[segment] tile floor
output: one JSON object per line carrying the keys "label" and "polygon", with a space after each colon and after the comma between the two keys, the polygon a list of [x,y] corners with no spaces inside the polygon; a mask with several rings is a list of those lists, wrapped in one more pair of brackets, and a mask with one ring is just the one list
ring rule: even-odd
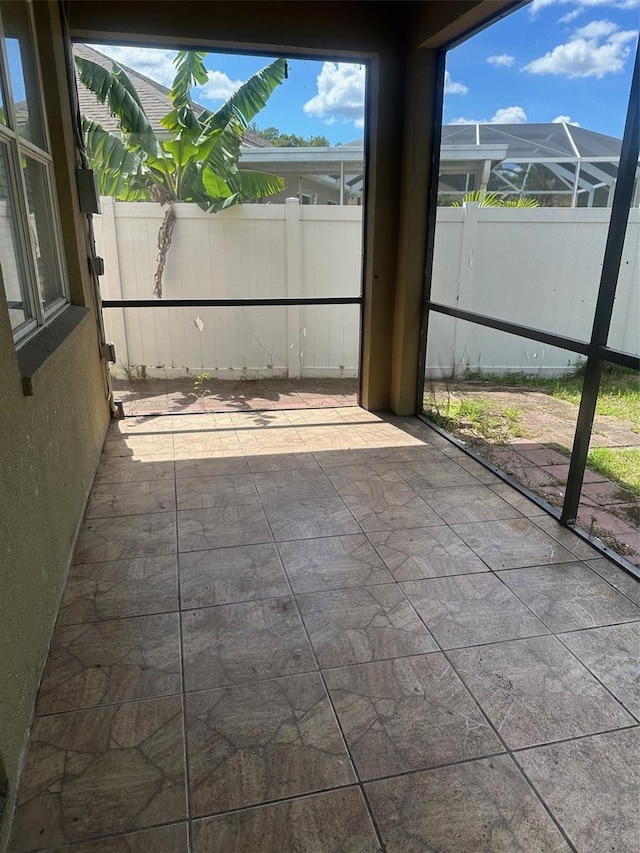
{"label": "tile floor", "polygon": [[417,419],[379,418],[354,407],[333,410],[185,415],[132,419],[112,424],[83,524],[40,690],[10,847],[12,852],[69,850],[75,853],[339,853],[445,851],[452,853],[640,850],[640,688],[640,585]]}

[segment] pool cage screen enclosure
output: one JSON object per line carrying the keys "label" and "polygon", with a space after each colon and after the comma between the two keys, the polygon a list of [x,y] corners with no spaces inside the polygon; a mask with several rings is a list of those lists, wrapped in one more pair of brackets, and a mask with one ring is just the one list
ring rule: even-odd
{"label": "pool cage screen enclosure", "polygon": [[[567,350],[585,359],[583,386],[562,509],[558,512],[545,505],[566,526],[574,527],[578,534],[593,542],[589,534],[575,526],[603,367],[607,362],[640,372],[640,354],[627,352],[608,346],[608,339],[625,241],[629,211],[637,202],[637,180],[640,140],[640,47],[637,47],[618,169],[611,205],[611,212],[590,339],[583,341],[434,301],[431,297],[438,189],[437,181],[432,184],[429,193],[429,228],[426,250],[426,268],[422,331],[421,361],[418,375],[417,410],[425,420],[423,393],[430,314],[434,312]],[[439,86],[440,108],[435,114],[442,116],[446,48],[439,54]],[[538,502],[542,502],[516,482],[460,444],[464,449],[503,478]],[[439,172],[440,148],[435,145],[432,173],[437,176]],[[640,579],[640,569],[620,559],[624,569]],[[446,141],[441,125],[434,128],[434,135]],[[609,556],[618,557],[607,549]]]}

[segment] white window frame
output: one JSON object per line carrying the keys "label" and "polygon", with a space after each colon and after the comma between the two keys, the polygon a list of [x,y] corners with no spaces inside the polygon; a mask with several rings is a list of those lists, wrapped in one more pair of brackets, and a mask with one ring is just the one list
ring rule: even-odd
{"label": "white window frame", "polygon": [[[24,321],[12,329],[15,343],[20,345],[56,316],[69,302],[68,280],[65,269],[61,235],[61,222],[55,193],[53,189],[53,161],[44,100],[42,78],[37,48],[37,37],[33,17],[32,0],[22,0],[27,16],[33,53],[29,59],[33,64],[38,90],[38,105],[40,109],[45,149],[18,134],[13,99],[8,74],[9,64],[6,49],[4,29],[0,6],[0,80],[4,102],[6,124],[0,122],[0,141],[7,150],[7,186],[16,220],[16,252],[20,257],[25,277],[25,310],[28,315]],[[37,271],[36,246],[30,228],[26,185],[21,164],[21,154],[43,167],[50,210],[52,215],[53,243],[56,267],[55,273],[60,286],[61,296],[45,308],[41,297]]]}

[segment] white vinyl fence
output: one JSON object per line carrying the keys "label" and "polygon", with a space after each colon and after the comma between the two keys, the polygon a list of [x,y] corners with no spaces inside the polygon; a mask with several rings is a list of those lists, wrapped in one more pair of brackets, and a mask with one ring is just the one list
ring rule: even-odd
{"label": "white vinyl fence", "polygon": [[[243,205],[212,215],[191,204],[176,204],[177,219],[163,279],[164,299],[212,298],[221,299],[340,297],[359,297],[361,286],[362,209],[349,206],[300,206],[295,198],[282,205]],[[354,377],[357,373],[359,345],[359,305],[333,306],[104,309],[108,337],[115,343],[118,362],[115,373],[152,376],[207,372],[218,378],[273,376]],[[165,210],[152,203],[119,203],[103,197],[102,215],[96,218],[96,239],[107,269],[100,283],[103,299],[152,299],[153,278],[156,267],[157,233]]]}
{"label": "white vinyl fence", "polygon": [[[590,338],[611,209],[550,208],[536,209],[484,208],[470,203],[463,208],[439,208],[437,221],[432,300],[586,342]],[[574,353],[431,312],[429,323],[428,376],[456,376],[468,371],[513,371],[559,373],[569,370],[580,357]],[[630,214],[608,345],[636,355],[640,350],[640,210],[632,209]]]}
{"label": "white vinyl fence", "polygon": [[[610,213],[607,209],[499,209],[468,205],[463,208],[438,209],[432,299],[444,303],[583,340],[589,339]],[[211,216],[188,204],[176,204],[177,219],[164,277],[164,298],[251,298],[357,296],[361,290],[362,208],[346,206],[300,206],[295,198],[282,205],[245,205]],[[119,373],[177,376],[205,371],[220,378],[271,376],[355,376],[358,368],[359,306],[306,306],[302,307],[257,307],[104,309],[107,331],[116,346]],[[431,313],[427,364],[430,376],[450,376],[467,370],[564,372],[575,363],[576,354]],[[103,215],[95,218],[98,249],[105,259],[106,273],[100,283],[104,299],[152,299],[157,234],[164,210],[150,203],[119,203],[103,197]],[[609,345],[636,354],[640,346],[640,300],[639,296],[640,210],[631,211]]]}

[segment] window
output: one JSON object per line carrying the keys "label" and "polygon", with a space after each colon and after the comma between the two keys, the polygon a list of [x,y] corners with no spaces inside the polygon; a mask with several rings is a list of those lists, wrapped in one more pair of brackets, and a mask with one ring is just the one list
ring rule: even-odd
{"label": "window", "polygon": [[12,328],[16,341],[20,341],[46,322],[66,304],[67,296],[52,187],[52,160],[49,150],[34,44],[30,1],[6,0],[0,4],[0,262]]}

